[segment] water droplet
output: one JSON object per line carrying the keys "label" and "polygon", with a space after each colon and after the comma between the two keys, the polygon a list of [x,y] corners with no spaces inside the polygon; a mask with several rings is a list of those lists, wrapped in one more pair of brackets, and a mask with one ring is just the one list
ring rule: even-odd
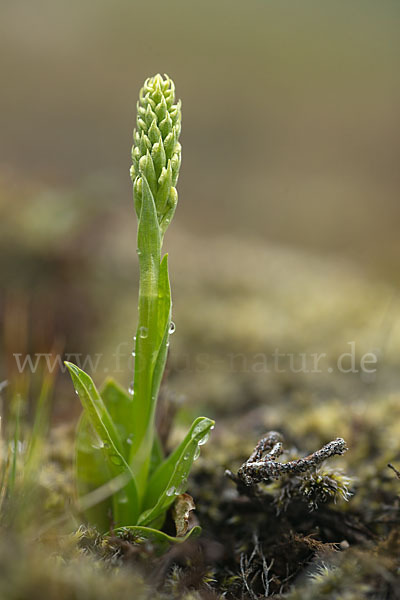
{"label": "water droplet", "polygon": [[209,433],[207,433],[198,441],[198,445],[200,446],[203,445],[208,441],[209,437]]}
{"label": "water droplet", "polygon": [[78,391],[76,389],[75,391],[76,395],[79,395]]}
{"label": "water droplet", "polygon": [[210,430],[214,430],[215,426],[213,424],[210,428]]}
{"label": "water droplet", "polygon": [[187,453],[183,456],[183,460],[188,460],[190,456],[190,455],[191,454]]}
{"label": "water droplet", "polygon": [[135,357],[136,355],[135,351],[132,351],[131,355],[132,353],[132,357]]}
{"label": "water droplet", "polygon": [[92,444],[92,447],[95,449],[103,449],[105,446],[103,442],[101,441],[97,442],[96,444]]}
{"label": "water droplet", "polygon": [[136,335],[133,336],[133,341],[136,342]]}
{"label": "water droplet", "polygon": [[109,454],[109,458],[112,463],[117,466],[121,466],[123,463],[122,459],[119,455],[115,454],[111,454],[110,456]]}
{"label": "water droplet", "polygon": [[125,494],[123,495],[118,498],[118,502],[121,504],[125,504],[128,503],[128,496]]}
{"label": "water droplet", "polygon": [[203,432],[206,427],[206,424],[203,422],[201,422],[195,427],[192,433],[192,438],[196,437]]}
{"label": "water droplet", "polygon": [[187,483],[187,479],[185,478],[183,478],[179,485],[177,487],[175,493],[177,495],[184,493],[186,489]]}
{"label": "water droplet", "polygon": [[133,396],[134,394],[134,386],[133,381],[129,386],[128,391],[129,395]]}
{"label": "water droplet", "polygon": [[166,495],[168,496],[172,496],[175,492],[175,486],[173,486],[167,490]]}
{"label": "water droplet", "polygon": [[172,320],[170,323],[169,329],[169,333],[170,335],[174,333],[176,328],[175,324]]}
{"label": "water droplet", "polygon": [[139,328],[139,334],[140,338],[144,339],[148,337],[148,328],[143,326]]}
{"label": "water droplet", "polygon": [[198,445],[197,447],[194,454],[193,459],[194,461],[198,459],[200,455],[200,448]]}
{"label": "water droplet", "polygon": [[133,436],[134,438],[133,434],[130,434],[127,439],[126,441],[128,445],[132,445],[133,441]]}

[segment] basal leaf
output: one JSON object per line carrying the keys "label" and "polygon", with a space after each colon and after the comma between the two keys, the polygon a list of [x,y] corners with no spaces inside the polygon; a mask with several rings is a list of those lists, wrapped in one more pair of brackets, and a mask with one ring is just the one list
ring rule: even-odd
{"label": "basal leaf", "polygon": [[[104,454],[100,448],[101,443],[98,436],[91,425],[85,410],[78,423],[75,444],[77,489],[79,498],[82,498],[107,483],[112,477],[108,463],[105,459]],[[111,497],[83,511],[89,523],[96,525],[100,531],[106,531],[110,524],[109,514],[111,514],[112,502]]]}
{"label": "basal leaf", "polygon": [[199,446],[203,444],[207,441],[210,432],[215,422],[205,417],[200,417],[195,420],[183,442],[177,448],[160,466],[153,474],[150,480],[144,505],[147,509],[140,516],[138,521],[139,525],[145,525],[149,524],[167,509],[171,505],[175,498],[175,496],[185,492],[187,485],[187,479],[192,465],[199,451]]}
{"label": "basal leaf", "polygon": [[[101,396],[108,411],[117,429],[125,453],[125,457],[128,461],[130,451],[135,434],[135,421],[133,409],[133,399],[116,381],[109,377],[101,389]],[[150,469],[150,473],[154,472],[164,459],[164,456],[160,441],[155,432],[151,456]]]}
{"label": "basal leaf", "polygon": [[172,544],[181,543],[186,541],[190,538],[194,538],[199,536],[201,532],[201,527],[197,526],[193,527],[186,535],[179,537],[170,536],[159,530],[147,527],[139,526],[132,526],[130,527],[120,527],[114,530],[113,533],[122,534],[133,533],[136,538],[137,535],[137,541],[143,541],[148,540],[153,542],[158,546],[160,553],[164,552]]}
{"label": "basal leaf", "polygon": [[101,390],[101,396],[118,433],[122,447],[124,458],[128,461],[131,448],[135,434],[135,421],[133,409],[133,399],[128,393],[111,378],[107,378]]}
{"label": "basal leaf", "polygon": [[164,460],[164,454],[162,446],[159,437],[155,431],[151,457],[149,473],[149,478]]}
{"label": "basal leaf", "polygon": [[113,514],[116,524],[136,523],[139,507],[138,496],[134,476],[123,455],[122,445],[115,427],[107,410],[91,378],[75,365],[66,362],[72,378],[75,388],[78,393],[88,419],[99,439],[99,448],[93,448],[94,452],[100,449],[106,461],[112,478],[125,474],[129,477],[128,483],[113,496]]}

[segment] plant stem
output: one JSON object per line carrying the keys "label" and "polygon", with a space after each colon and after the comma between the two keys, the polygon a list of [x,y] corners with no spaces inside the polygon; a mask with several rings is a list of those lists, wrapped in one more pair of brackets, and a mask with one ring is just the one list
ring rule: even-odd
{"label": "plant stem", "polygon": [[165,367],[171,306],[166,258],[161,262],[161,234],[156,211],[154,199],[145,177],[143,177],[143,198],[138,227],[138,251],[140,271],[139,300],[139,315],[135,349],[135,363],[134,390],[132,414],[135,420],[133,427],[134,434],[131,450],[131,464],[139,490],[145,490],[154,438],[155,407],[162,375]]}

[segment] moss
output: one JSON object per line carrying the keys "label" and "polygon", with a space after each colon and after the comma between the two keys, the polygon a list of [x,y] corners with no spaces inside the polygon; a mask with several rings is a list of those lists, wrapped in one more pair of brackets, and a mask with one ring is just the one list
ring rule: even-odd
{"label": "moss", "polygon": [[[207,240],[196,257],[179,250],[190,243],[177,223],[170,249],[175,261],[175,309],[178,335],[172,340],[168,388],[172,395],[184,393],[188,396],[167,445],[170,449],[180,440],[195,407],[206,405],[218,419],[211,446],[206,445],[190,480],[189,493],[196,499],[196,516],[203,528],[203,537],[157,557],[150,545],[137,544],[134,539],[106,538],[93,530],[81,527],[82,518],[74,512],[73,452],[72,443],[74,424],[53,428],[40,473],[40,503],[28,532],[15,531],[10,523],[2,525],[0,548],[1,597],[6,600],[20,598],[143,598],[204,598],[247,599],[265,595],[267,580],[269,594],[294,600],[298,598],[378,599],[398,597],[399,581],[400,482],[387,463],[400,467],[400,401],[397,366],[400,337],[395,326],[380,359],[376,382],[365,383],[359,375],[272,373],[244,371],[225,362],[221,368],[211,361],[242,353],[245,362],[260,350],[268,355],[276,347],[299,352],[323,347],[335,360],[348,339],[358,339],[360,353],[371,350],[371,344],[382,332],[377,320],[393,291],[380,283],[371,283],[350,267],[252,242],[240,247],[235,239]],[[253,497],[241,495],[224,475],[225,468],[236,472],[253,449],[254,441],[271,428],[282,432],[287,442],[286,460],[299,458],[337,436],[345,438],[350,451],[302,477],[288,477],[261,488]],[[111,292],[118,300],[118,316],[101,333],[114,347],[132,314],[130,283],[132,264],[126,260],[131,226],[118,222],[118,245],[108,244],[102,252],[109,255],[104,276],[115,282]],[[210,362],[186,369],[186,358],[196,357],[196,353],[206,353]],[[390,308],[390,323],[395,322],[400,311],[396,298]],[[97,293],[95,297],[113,312],[112,301]],[[61,391],[59,405],[70,405],[70,395],[64,399]],[[89,248],[85,260],[95,262]],[[34,261],[33,244],[28,247]],[[101,245],[93,243],[96,253]]]}

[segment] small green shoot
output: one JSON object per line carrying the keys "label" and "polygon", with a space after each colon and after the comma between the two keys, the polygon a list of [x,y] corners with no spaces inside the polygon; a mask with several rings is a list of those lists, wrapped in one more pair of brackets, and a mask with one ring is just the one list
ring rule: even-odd
{"label": "small green shoot", "polygon": [[127,392],[111,379],[107,380],[99,393],[90,376],[71,363],[66,363],[83,407],[83,413],[78,426],[76,442],[76,473],[78,494],[82,508],[89,522],[103,532],[112,528],[118,532],[128,531],[140,538],[146,537],[162,544],[185,539],[190,535],[198,534],[200,528],[194,528],[183,538],[173,538],[160,531],[167,511],[177,496],[185,492],[190,469],[199,452],[199,447],[206,442],[215,422],[205,417],[198,417],[181,443],[168,457],[164,459],[155,428],[155,417],[158,394],[166,363],[170,335],[174,328],[171,318],[171,295],[168,271],[167,255],[162,256],[162,246],[164,235],[173,217],[177,202],[176,186],[181,162],[181,146],[179,140],[181,125],[181,102],[175,103],[175,87],[169,76],[156,76],[145,80],[137,106],[137,126],[134,132],[131,175],[134,189],[134,204],[138,220],[137,244],[140,272],[138,325],[135,341],[135,367],[133,389]]}

